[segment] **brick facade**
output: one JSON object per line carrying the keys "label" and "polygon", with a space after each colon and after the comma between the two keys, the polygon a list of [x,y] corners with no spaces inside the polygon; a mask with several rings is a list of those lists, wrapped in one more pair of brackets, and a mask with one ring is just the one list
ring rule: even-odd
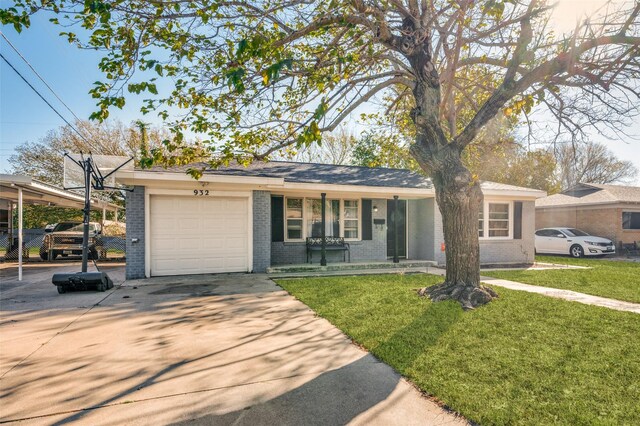
{"label": "brick facade", "polygon": [[253,272],[265,272],[270,265],[271,255],[271,199],[270,192],[266,191],[253,191],[253,260]]}
{"label": "brick facade", "polygon": [[[253,228],[253,272],[265,272],[270,265],[301,264],[306,263],[306,244],[302,242],[271,242],[271,195],[269,191],[257,191],[252,192]],[[433,198],[409,200],[407,205],[408,247],[408,260],[434,260],[441,264],[445,264],[445,254],[441,250],[441,244],[444,240],[441,214]],[[480,247],[481,263],[533,263],[534,249],[535,209],[533,201],[523,202],[522,240],[481,240]],[[133,192],[127,193],[126,203],[127,211],[127,235],[126,244],[127,256],[126,275],[127,279],[145,278],[145,187],[135,186]],[[352,261],[376,260],[381,261],[387,260],[387,199],[372,199],[372,206],[378,209],[372,212],[372,219],[385,219],[385,225],[372,225],[372,240],[349,242]],[[343,262],[343,252],[327,252],[327,262]],[[318,263],[320,259],[319,253],[314,253],[313,263]],[[640,241],[640,234],[634,237]]]}
{"label": "brick facade", "polygon": [[[127,192],[126,197],[126,279],[137,279],[145,277],[145,187],[141,186],[135,186],[132,192]],[[137,242],[132,242],[137,238]]]}
{"label": "brick facade", "polygon": [[[350,246],[351,261],[368,260],[387,260],[386,225],[384,225],[373,225],[372,240],[362,241],[355,241],[349,242]],[[306,263],[306,242],[271,242],[271,265],[301,264]],[[372,199],[372,206],[377,207],[377,212],[372,212],[372,219],[386,219],[387,214],[386,207],[387,204],[385,199]],[[343,252],[327,252],[327,262],[343,262]],[[319,252],[315,252],[313,258],[313,263],[319,263],[320,259]]]}
{"label": "brick facade", "polygon": [[619,245],[620,242],[627,243],[631,243],[635,241],[640,241],[640,230],[626,230],[622,229],[622,212],[640,212],[640,207],[636,206],[630,206],[626,207],[618,206],[605,207],[589,206],[582,207],[542,208],[536,208],[536,223],[537,229],[549,227],[571,227],[580,229],[590,234],[610,239]]}
{"label": "brick facade", "polygon": [[[480,264],[510,264],[533,263],[535,259],[534,240],[534,235],[536,227],[535,220],[535,201],[523,201],[522,212],[522,239],[497,240],[483,239],[480,240]],[[435,233],[434,246],[435,260],[440,265],[446,264],[446,250],[442,253],[441,246],[444,240],[442,221],[442,217],[436,204],[435,206],[434,213],[435,218],[434,223]]]}

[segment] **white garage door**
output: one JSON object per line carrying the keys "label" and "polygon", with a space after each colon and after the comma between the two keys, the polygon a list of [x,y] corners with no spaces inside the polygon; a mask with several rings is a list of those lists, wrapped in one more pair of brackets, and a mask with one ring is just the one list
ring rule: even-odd
{"label": "white garage door", "polygon": [[232,272],[244,272],[249,271],[248,198],[226,198],[150,195],[150,267],[152,276]]}

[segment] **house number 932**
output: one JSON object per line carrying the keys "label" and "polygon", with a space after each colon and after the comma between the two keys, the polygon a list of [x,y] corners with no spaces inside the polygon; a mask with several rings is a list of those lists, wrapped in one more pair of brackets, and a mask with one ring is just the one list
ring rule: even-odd
{"label": "house number 932", "polygon": [[194,195],[197,196],[208,196],[209,194],[209,190],[199,190],[195,189],[197,190],[193,190]]}

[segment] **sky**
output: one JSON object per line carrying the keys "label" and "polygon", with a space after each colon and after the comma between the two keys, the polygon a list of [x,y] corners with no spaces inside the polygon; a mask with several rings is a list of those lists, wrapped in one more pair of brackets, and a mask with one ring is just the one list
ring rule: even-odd
{"label": "sky", "polygon": [[[63,29],[49,23],[45,17],[36,15],[32,20],[32,27],[19,34],[11,27],[2,27],[2,31],[52,87],[77,116],[84,119],[96,109],[95,102],[88,93],[94,82],[103,79],[97,65],[101,56],[99,52],[77,49],[57,34]],[[0,172],[9,172],[8,158],[13,154],[15,147],[27,141],[36,141],[46,135],[49,131],[65,124],[59,117],[2,61],[0,65]],[[568,31],[574,27],[576,19],[592,12],[603,4],[603,0],[560,0],[554,14],[554,25],[557,30]],[[640,119],[626,131],[636,138],[625,141],[608,140],[595,133],[591,134],[594,141],[603,142],[620,158],[631,161],[640,169]],[[4,40],[0,40],[0,51],[62,114],[68,121],[73,121],[73,115],[60,104]],[[143,117],[139,111],[141,98],[130,98],[123,110],[111,109],[111,116],[126,123],[140,119],[153,124],[161,124],[160,120],[151,115]],[[640,186],[640,175],[636,184]]]}

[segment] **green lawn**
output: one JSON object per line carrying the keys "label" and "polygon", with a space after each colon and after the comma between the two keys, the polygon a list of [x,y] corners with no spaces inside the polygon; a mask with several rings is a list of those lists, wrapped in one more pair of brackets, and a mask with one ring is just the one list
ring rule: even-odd
{"label": "green lawn", "polygon": [[438,283],[442,278],[426,275],[386,275],[380,276],[309,278],[277,281],[281,286],[339,328],[381,360],[390,365],[421,388],[470,420],[486,425],[526,424],[530,425],[565,424],[640,424],[640,315],[578,304],[528,293],[497,288],[500,299],[473,311],[465,312],[454,302],[432,303],[415,295],[419,287]]}
{"label": "green lawn", "polygon": [[610,261],[606,259],[574,259],[569,257],[549,256],[537,256],[536,261],[540,262],[588,266],[592,269],[580,270],[546,270],[528,271],[524,270],[518,271],[486,271],[481,274],[488,276],[516,281],[534,285],[572,290],[593,295],[640,303],[640,263],[617,261]]}

